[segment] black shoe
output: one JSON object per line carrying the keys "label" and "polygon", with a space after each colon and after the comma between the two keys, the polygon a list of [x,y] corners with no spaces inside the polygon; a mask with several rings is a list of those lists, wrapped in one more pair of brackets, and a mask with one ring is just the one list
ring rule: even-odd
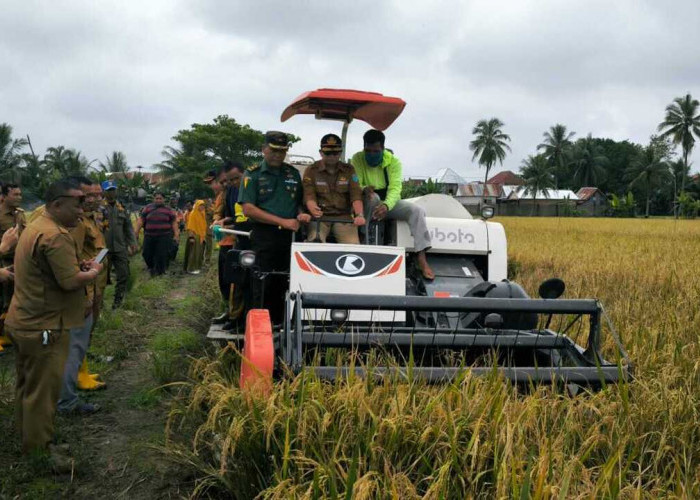
{"label": "black shoe", "polygon": [[74,408],[73,412],[80,415],[88,415],[93,414],[100,411],[101,407],[97,404],[89,403],[81,403]]}
{"label": "black shoe", "polygon": [[212,324],[224,324],[228,322],[229,321],[229,317],[228,312],[225,312],[220,315],[212,318],[211,321]]}
{"label": "black shoe", "polygon": [[79,402],[76,406],[69,410],[59,410],[59,413],[66,415],[77,415],[84,416],[93,414],[100,411],[101,407],[96,404]]}
{"label": "black shoe", "polygon": [[239,332],[239,328],[240,326],[238,321],[228,321],[222,325],[222,330],[231,332],[232,333],[237,333]]}

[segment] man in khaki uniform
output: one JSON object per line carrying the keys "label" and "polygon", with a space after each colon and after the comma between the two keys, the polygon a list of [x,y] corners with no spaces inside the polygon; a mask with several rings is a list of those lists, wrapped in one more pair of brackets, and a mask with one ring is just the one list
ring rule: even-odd
{"label": "man in khaki uniform", "polygon": [[[70,329],[70,344],[68,357],[64,368],[63,381],[58,407],[60,413],[78,413],[84,415],[90,414],[99,410],[99,405],[84,402],[79,396],[77,389],[94,390],[106,386],[103,382],[98,381],[96,375],[91,376],[88,371],[86,356],[92,330],[96,321],[95,316],[95,308],[98,297],[96,288],[102,274],[106,272],[105,265],[95,283],[89,284],[86,288],[86,299],[84,325]],[[80,189],[84,194],[85,200],[83,204],[84,214],[79,220],[75,228],[71,228],[70,232],[76,244],[80,262],[93,260],[106,245],[102,234],[94,217],[94,212],[98,207],[101,200],[101,187],[85,177],[79,177],[74,180],[79,183]]]}
{"label": "man in khaki uniform", "polygon": [[[25,212],[20,208],[22,197],[22,192],[20,187],[14,184],[4,184],[1,191],[3,200],[0,206],[0,238],[9,230],[17,231],[18,238],[26,224]],[[12,280],[8,280],[3,283],[1,288],[2,292],[1,296],[2,302],[0,305],[0,351],[5,346],[11,343],[9,339],[2,331],[2,321],[4,321],[13,293],[14,285]],[[14,259],[15,245],[13,245],[0,255],[0,267],[7,267],[12,265]]]}
{"label": "man in khaki uniform", "polygon": [[65,181],[56,181],[46,191],[46,212],[29,225],[22,234],[17,245],[15,263],[16,286],[6,320],[8,333],[16,347],[16,423],[21,436],[24,453],[46,450],[52,438],[54,426],[53,419],[61,385],[61,381],[69,344],[68,329],[84,325],[85,287],[96,280],[102,266],[94,261],[84,263],[81,271],[75,242],[67,229],[75,226],[82,211],[83,194],[75,184]]}
{"label": "man in khaki uniform", "polygon": [[359,244],[358,227],[365,224],[363,213],[362,191],[352,165],[338,161],[342,150],[342,141],[336,134],[327,134],[321,140],[321,159],[305,170],[303,181],[304,205],[312,216],[317,219],[325,215],[331,218],[348,219],[348,224],[323,222],[317,223],[312,221],[309,227],[308,241],[313,241],[317,239],[317,226],[319,231],[318,237],[321,242],[326,242],[327,237],[331,230],[338,243]]}

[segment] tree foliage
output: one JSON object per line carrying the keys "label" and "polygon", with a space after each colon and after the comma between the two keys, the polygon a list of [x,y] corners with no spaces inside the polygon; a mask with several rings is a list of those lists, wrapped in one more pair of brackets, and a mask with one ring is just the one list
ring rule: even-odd
{"label": "tree foliage", "polygon": [[544,155],[529,155],[523,162],[521,168],[521,175],[525,181],[524,188],[524,196],[532,195],[533,204],[533,215],[536,208],[535,200],[538,192],[543,192],[544,196],[548,197],[548,189],[555,188],[556,182],[554,173],[557,166],[552,165]]}
{"label": "tree foliage", "polygon": [[576,142],[571,163],[572,167],[573,180],[575,187],[579,188],[589,186],[598,186],[600,182],[606,178],[606,168],[609,162],[608,158],[605,155],[602,147],[589,134],[587,137]]}
{"label": "tree foliage", "polygon": [[489,176],[489,171],[497,162],[502,165],[506,155],[506,151],[510,151],[509,143],[511,138],[503,132],[504,123],[499,118],[491,118],[491,119],[478,121],[472,132],[474,138],[469,145],[470,150],[474,152],[472,160],[477,159],[479,165],[486,168],[484,184],[486,184]]}
{"label": "tree foliage", "polygon": [[658,126],[658,130],[662,132],[662,137],[668,137],[672,139],[675,144],[681,146],[683,153],[683,162],[684,167],[681,180],[680,192],[684,192],[686,180],[689,170],[688,157],[694,146],[696,138],[700,138],[700,102],[694,98],[689,93],[684,96],[675,98],[673,102],[666,107],[666,114],[664,119]]}
{"label": "tree foliage", "polygon": [[111,173],[126,174],[129,170],[128,162],[124,153],[120,151],[113,151],[111,155],[106,157],[106,161],[104,163],[100,162],[99,165],[99,169],[103,172],[107,173]]}
{"label": "tree foliage", "polygon": [[552,173],[554,177],[554,187],[558,188],[560,184],[560,179],[566,176],[568,172],[568,167],[571,160],[572,139],[576,132],[568,132],[566,126],[561,124],[556,124],[543,134],[544,141],[537,146],[538,151],[542,150],[542,154],[552,168]]}
{"label": "tree foliage", "polygon": [[[178,145],[165,147],[162,152],[163,159],[157,166],[164,177],[166,188],[176,191],[185,197],[197,197],[209,194],[202,182],[205,173],[209,170],[220,168],[225,161],[238,162],[247,167],[262,160],[263,132],[254,129],[247,125],[243,125],[226,115],[220,115],[208,124],[194,124],[188,129],[180,130],[173,138]],[[291,142],[299,141],[298,137],[290,136]]]}
{"label": "tree foliage", "polygon": [[644,192],[646,197],[645,208],[645,217],[649,218],[650,210],[650,204],[653,191],[659,189],[671,176],[669,165],[665,159],[666,153],[660,146],[659,141],[654,142],[653,140],[631,164],[626,172],[625,178],[628,180],[630,188],[640,188]]}
{"label": "tree foliage", "polygon": [[9,124],[3,123],[0,126],[0,180],[14,182],[18,182],[21,177],[21,167],[23,162],[22,151],[28,143],[26,139],[14,139],[12,136],[12,128]]}
{"label": "tree foliage", "polygon": [[442,184],[436,182],[429,178],[423,184],[416,184],[409,181],[404,181],[402,184],[401,198],[404,199],[416,197],[434,193],[441,193],[443,188]]}

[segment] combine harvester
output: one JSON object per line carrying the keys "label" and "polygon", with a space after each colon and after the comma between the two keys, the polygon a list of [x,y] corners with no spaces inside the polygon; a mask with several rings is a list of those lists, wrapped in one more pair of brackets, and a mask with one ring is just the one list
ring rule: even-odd
{"label": "combine harvester", "polygon": [[[406,222],[386,221],[384,245],[354,245],[331,243],[293,242],[284,325],[271,325],[267,310],[253,309],[248,312],[241,370],[241,385],[262,381],[271,382],[273,376],[307,370],[324,379],[360,375],[422,379],[433,383],[453,380],[468,370],[477,375],[499,372],[517,384],[550,383],[597,388],[629,378],[631,364],[609,320],[603,329],[604,310],[596,299],[560,299],[566,285],[557,277],[541,283],[538,299],[530,298],[520,285],[507,280],[507,242],[502,224],[487,221],[493,214],[493,207],[484,207],[481,219],[474,219],[460,203],[448,195],[432,194],[408,200],[424,208],[433,246],[426,256],[437,277],[429,282],[416,270],[412,237]],[[282,113],[282,122],[297,114],[313,114],[318,119],[342,120],[344,146],[349,123],[357,118],[382,131],[392,124],[406,106],[403,100],[374,93],[344,90],[323,89],[302,94]],[[248,267],[253,280],[266,278],[256,270],[252,253],[241,251],[237,266]],[[376,221],[368,230],[376,230]],[[603,358],[603,350],[612,361]]]}

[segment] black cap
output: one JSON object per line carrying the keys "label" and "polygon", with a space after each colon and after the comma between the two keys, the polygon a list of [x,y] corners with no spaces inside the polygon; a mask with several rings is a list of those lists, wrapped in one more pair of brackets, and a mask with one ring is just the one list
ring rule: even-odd
{"label": "black cap", "polygon": [[323,136],[321,140],[321,151],[326,152],[342,152],[342,142],[341,138],[334,134],[328,134]]}
{"label": "black cap", "polygon": [[209,183],[213,181],[217,178],[217,171],[215,170],[209,170],[205,175],[205,176],[203,180],[205,183]]}
{"label": "black cap", "polygon": [[287,136],[285,133],[277,131],[270,131],[266,132],[264,141],[264,143],[272,149],[285,151],[289,149],[289,141]]}

